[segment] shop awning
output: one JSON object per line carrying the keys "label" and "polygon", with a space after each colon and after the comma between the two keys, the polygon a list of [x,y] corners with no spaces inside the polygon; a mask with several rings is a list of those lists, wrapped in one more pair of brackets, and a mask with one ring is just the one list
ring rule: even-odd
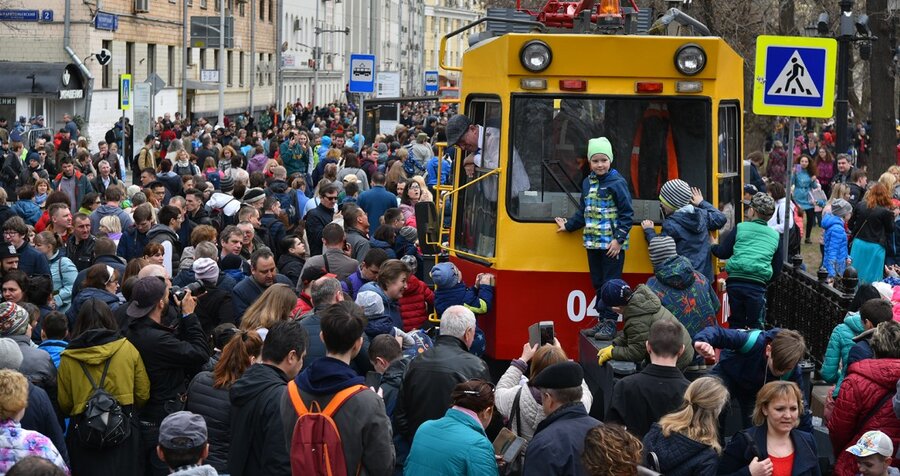
{"label": "shop awning", "polygon": [[65,63],[27,62],[16,62],[0,61],[0,95],[16,95],[23,94],[60,97],[61,91],[65,97],[71,99],[82,96],[71,93],[75,91],[84,91],[84,81],[76,65]]}

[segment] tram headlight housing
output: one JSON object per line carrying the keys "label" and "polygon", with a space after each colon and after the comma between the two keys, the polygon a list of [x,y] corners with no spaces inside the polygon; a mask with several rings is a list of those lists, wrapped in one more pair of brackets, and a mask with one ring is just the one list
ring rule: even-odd
{"label": "tram headlight housing", "polygon": [[543,71],[548,68],[552,61],[552,53],[549,46],[541,40],[533,40],[525,43],[520,52],[520,60],[523,67],[533,73],[537,73]]}
{"label": "tram headlight housing", "polygon": [[701,46],[693,43],[689,43],[682,46],[677,50],[674,58],[676,69],[681,73],[685,75],[692,76],[701,72],[705,67],[707,63],[707,57],[705,52]]}

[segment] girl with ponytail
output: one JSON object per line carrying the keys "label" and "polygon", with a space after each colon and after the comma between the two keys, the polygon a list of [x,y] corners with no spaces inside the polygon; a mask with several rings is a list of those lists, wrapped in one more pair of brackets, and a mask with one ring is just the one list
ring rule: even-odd
{"label": "girl with ponytail", "polygon": [[261,352],[263,342],[256,330],[239,330],[235,328],[230,339],[223,347],[221,355],[212,372],[206,370],[196,375],[189,386],[186,410],[203,416],[208,428],[209,455],[205,463],[212,466],[221,474],[227,473],[229,448],[231,437],[230,420],[231,422],[229,392],[230,388],[259,357]]}
{"label": "girl with ponytail", "polygon": [[724,406],[729,400],[729,393],[719,379],[714,377],[702,377],[691,383],[684,394],[684,401],[680,409],[661,418],[659,422],[654,424],[643,439],[645,462],[656,470],[668,476],[691,475],[715,475],[722,450],[718,436],[718,418]]}

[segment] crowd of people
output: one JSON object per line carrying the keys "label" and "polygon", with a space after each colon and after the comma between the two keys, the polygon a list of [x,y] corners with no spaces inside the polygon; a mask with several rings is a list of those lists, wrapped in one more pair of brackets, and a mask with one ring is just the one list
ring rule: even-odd
{"label": "crowd of people", "polygon": [[[866,173],[811,143],[797,157],[793,184],[785,183],[786,155],[778,143],[768,157],[751,153],[743,222],[735,226],[692,185],[677,179],[662,183],[659,199],[665,216],[660,230],[653,222],[634,223],[628,185],[614,168],[611,142],[602,136],[585,144],[591,171],[584,181],[580,211],[556,221],[559,232],[582,231],[600,318],[585,334],[604,342],[598,362],[633,361],[642,369],[616,384],[604,423],[589,415],[602,400],[589,390],[581,364],[570,361],[558,341],[540,346],[527,343],[494,385],[486,361],[482,316],[493,308],[495,277],[465,275],[451,263],[439,263],[426,273],[420,246],[420,203],[436,201],[436,185],[448,183],[452,153],[439,157],[437,142],[462,149],[465,165],[474,165],[480,126],[449,110],[407,104],[395,133],[367,139],[355,131],[356,111],[344,104],[295,106],[217,125],[164,115],[141,149],[121,156],[130,126],[115,125],[93,155],[71,118],[55,137],[41,137],[27,147],[17,129],[5,134],[0,196],[0,474],[146,474],[150,475],[443,474],[603,475],[635,474],[640,465],[668,474],[821,474],[800,361],[806,354],[804,338],[792,329],[766,329],[765,291],[784,263],[783,233],[803,235],[796,211],[823,208],[823,264],[838,278],[851,258],[862,279],[853,310],[835,331],[821,376],[834,384],[827,420],[839,474],[892,475],[893,449],[900,440],[900,397],[893,398],[900,373],[900,330],[884,280],[894,236],[896,178],[867,187]],[[633,288],[621,278],[632,225],[643,228],[655,275]],[[729,328],[719,327],[712,256],[726,260]],[[734,400],[745,430],[726,436],[719,421]],[[524,443],[509,450],[493,444],[503,432]],[[687,381],[684,371],[701,371],[718,358],[706,376]],[[793,187],[791,206],[784,205],[787,187]]]}

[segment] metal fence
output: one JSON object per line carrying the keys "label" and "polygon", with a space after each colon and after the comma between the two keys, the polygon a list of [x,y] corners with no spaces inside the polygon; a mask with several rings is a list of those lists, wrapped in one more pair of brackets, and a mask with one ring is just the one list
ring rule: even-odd
{"label": "metal fence", "polygon": [[817,368],[821,366],[833,328],[843,320],[853,296],[856,285],[855,279],[846,279],[844,283],[833,286],[824,283],[824,276],[815,276],[799,268],[802,262],[797,256],[792,263],[785,263],[783,272],[769,287],[767,293],[767,322],[772,326],[796,330],[804,336],[811,359],[816,362]]}

